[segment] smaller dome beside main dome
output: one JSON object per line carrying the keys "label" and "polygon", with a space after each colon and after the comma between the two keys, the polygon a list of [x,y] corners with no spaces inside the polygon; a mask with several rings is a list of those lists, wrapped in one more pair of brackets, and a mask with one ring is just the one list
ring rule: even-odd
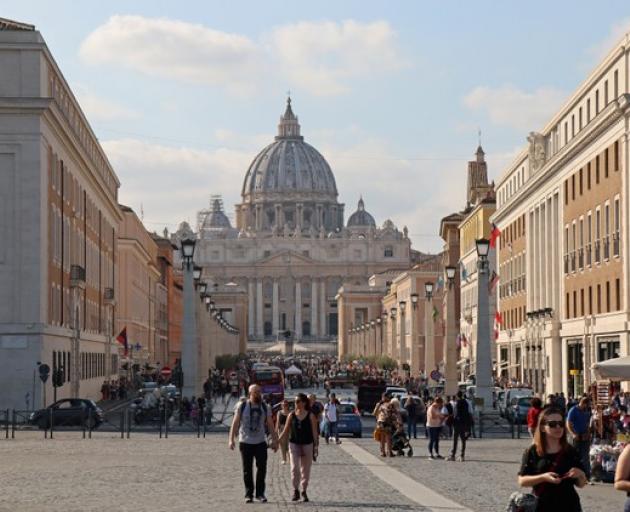
{"label": "smaller dome beside main dome", "polygon": [[360,198],[358,204],[357,210],[350,216],[347,222],[347,227],[376,227],[376,223],[374,217],[370,213],[365,210],[364,202],[362,198]]}
{"label": "smaller dome beside main dome", "polygon": [[203,228],[206,229],[210,228],[217,229],[229,229],[232,227],[229,220],[227,216],[223,211],[221,200],[217,198],[218,199],[214,199],[211,210],[205,218],[203,224]]}

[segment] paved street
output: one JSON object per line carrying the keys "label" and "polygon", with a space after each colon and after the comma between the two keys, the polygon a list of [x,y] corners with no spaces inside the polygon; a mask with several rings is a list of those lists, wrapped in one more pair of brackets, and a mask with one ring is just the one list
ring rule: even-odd
{"label": "paved street", "polygon": [[[0,440],[0,480],[4,484],[0,497],[0,512],[90,512],[105,509],[140,512],[216,510],[227,511],[244,510],[239,454],[227,450],[225,433],[211,434],[204,440],[191,435],[173,435],[168,439],[159,440],[156,434],[133,434],[131,440],[121,440],[113,433],[95,432],[93,440],[82,440],[78,432],[57,432],[53,441],[45,441],[39,432],[19,432],[15,440]],[[415,442],[417,457],[381,460],[376,445],[369,437],[359,440],[344,439],[342,446],[322,446],[320,458],[314,467],[310,492],[312,503],[295,505],[290,502],[289,466],[281,466],[279,456],[270,456],[268,481],[268,509],[273,510],[297,510],[304,506],[312,510],[341,511],[350,509],[377,511],[451,510],[502,511],[508,496],[515,489],[519,455],[528,442],[508,440],[477,440],[471,442],[466,463],[429,462],[424,456],[424,439]],[[585,511],[621,511],[624,497],[609,485],[596,485],[580,491]],[[440,500],[440,494],[447,497],[461,507],[448,509]]]}

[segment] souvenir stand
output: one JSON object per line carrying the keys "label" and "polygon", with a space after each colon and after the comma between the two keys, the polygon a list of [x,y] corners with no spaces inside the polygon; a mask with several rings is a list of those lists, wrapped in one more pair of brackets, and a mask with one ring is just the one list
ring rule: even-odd
{"label": "souvenir stand", "polygon": [[628,436],[624,428],[625,423],[619,411],[611,405],[611,397],[621,381],[630,381],[630,357],[610,359],[596,363],[592,366],[596,380],[593,390],[594,406],[592,424],[594,436],[594,440],[590,450],[590,455],[592,474],[593,478],[601,481],[613,483],[618,458],[628,440]]}

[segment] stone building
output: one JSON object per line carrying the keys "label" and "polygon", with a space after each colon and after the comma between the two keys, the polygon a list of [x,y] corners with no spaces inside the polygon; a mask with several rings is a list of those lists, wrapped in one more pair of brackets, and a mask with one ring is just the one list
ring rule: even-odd
{"label": "stone building", "polygon": [[[278,126],[278,136],[256,156],[246,172],[241,192],[241,202],[236,205],[236,226],[232,226],[218,198],[214,198],[210,210],[201,215],[196,235],[198,239],[194,260],[203,267],[203,279],[207,280],[211,290],[246,294],[247,313],[237,326],[246,335],[249,348],[263,348],[265,342],[275,341],[279,332],[290,331],[298,342],[332,342],[342,335],[338,330],[337,290],[344,284],[367,285],[370,276],[388,269],[408,269],[412,256],[406,227],[401,233],[389,219],[380,228],[360,198],[356,210],[344,225],[344,204],[339,202],[334,174],[323,156],[312,146],[305,142],[289,99]],[[173,239],[182,238],[178,231]]]}
{"label": "stone building", "polygon": [[131,363],[155,365],[164,361],[163,356],[167,353],[166,341],[159,333],[158,313],[165,310],[167,297],[166,288],[160,281],[161,276],[158,267],[158,246],[151,235],[132,209],[120,204],[123,219],[119,229],[118,252],[118,300],[116,320],[116,333],[121,332],[123,328],[127,328],[127,337],[130,349],[128,357]]}
{"label": "stone building", "polygon": [[629,137],[630,101],[629,79],[630,33],[623,37],[539,132],[530,132],[526,146],[497,182],[497,209],[492,219],[502,231],[497,264],[502,275],[499,305],[504,321],[498,341],[502,363],[509,367],[511,377],[532,384],[540,393],[563,392],[570,395],[580,395],[591,383],[591,363],[629,353],[628,315],[629,311],[628,223]]}
{"label": "stone building", "polygon": [[119,223],[122,219],[117,202],[119,181],[70,88],[40,33],[33,26],[0,19],[0,237],[0,358],[2,362],[0,408],[41,407],[46,396],[49,404],[53,394],[51,377],[44,386],[39,378],[34,379],[39,363],[45,364],[52,370],[64,369],[64,384],[56,390],[58,398],[77,396],[97,398],[104,379],[117,372],[116,354],[109,350],[112,331],[113,300],[116,296],[115,259]]}

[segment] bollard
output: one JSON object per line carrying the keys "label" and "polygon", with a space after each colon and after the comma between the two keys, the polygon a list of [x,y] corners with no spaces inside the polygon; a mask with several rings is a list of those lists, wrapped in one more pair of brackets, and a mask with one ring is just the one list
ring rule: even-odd
{"label": "bollard", "polygon": [[515,438],[515,434],[514,425],[513,423],[510,424],[511,428],[511,438],[513,439]]}
{"label": "bollard", "polygon": [[120,418],[120,431],[121,439],[124,439],[125,424],[125,415],[124,411],[121,411]]}
{"label": "bollard", "polygon": [[159,422],[158,420],[159,426],[159,438],[162,439],[163,425],[163,420],[162,422],[163,416],[162,412],[162,408],[161,405],[158,409],[158,416]]}
{"label": "bollard", "polygon": [[82,438],[85,439],[86,439],[86,415],[84,414],[82,414]]}
{"label": "bollard", "polygon": [[479,417],[479,424],[478,431],[479,439],[482,439],[483,435],[483,416],[481,411],[480,410]]}
{"label": "bollard", "polygon": [[53,439],[54,423],[54,410],[51,406],[50,413],[50,425],[49,423],[50,429],[50,439]]}
{"label": "bollard", "polygon": [[90,407],[88,414],[88,434],[90,440],[92,437],[93,422],[92,415],[92,410]]}
{"label": "bollard", "polygon": [[204,405],[202,412],[203,431],[203,437],[205,440],[206,436],[206,408]]}
{"label": "bollard", "polygon": [[[11,438],[14,439],[15,439],[15,433],[17,420],[16,417],[16,413],[14,409],[12,411],[12,421]],[[7,420],[8,422],[8,417]]]}
{"label": "bollard", "polygon": [[5,427],[5,438],[8,439],[9,437],[9,410],[7,407],[5,414],[5,418],[6,422]]}
{"label": "bollard", "polygon": [[196,421],[197,425],[197,438],[199,439],[201,436],[201,422],[199,418],[199,416]]}
{"label": "bollard", "polygon": [[518,414],[517,412],[514,417],[514,421],[516,426],[517,432],[517,438],[520,439],[521,437],[521,431]]}
{"label": "bollard", "polygon": [[131,417],[130,412],[132,412],[128,409],[127,408],[125,413],[126,417],[126,427],[127,429],[126,436],[128,440],[130,438],[131,424]]}
{"label": "bollard", "polygon": [[168,413],[168,409],[166,405],[165,406],[165,436],[166,440],[168,437],[169,421]]}

